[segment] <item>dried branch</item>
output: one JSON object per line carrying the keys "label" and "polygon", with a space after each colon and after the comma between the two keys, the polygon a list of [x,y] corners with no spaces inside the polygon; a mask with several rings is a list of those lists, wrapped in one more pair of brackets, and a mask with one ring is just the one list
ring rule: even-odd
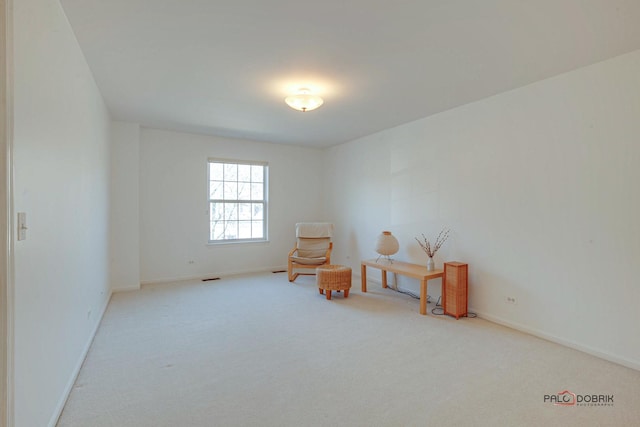
{"label": "dried branch", "polygon": [[448,238],[450,230],[448,229],[443,229],[438,235],[433,246],[423,233],[422,236],[424,242],[420,241],[416,236],[415,239],[428,256],[431,259]]}

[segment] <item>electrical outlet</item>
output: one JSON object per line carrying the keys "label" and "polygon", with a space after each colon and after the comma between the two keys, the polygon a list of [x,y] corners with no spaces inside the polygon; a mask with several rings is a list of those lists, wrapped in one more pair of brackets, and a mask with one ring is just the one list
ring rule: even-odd
{"label": "electrical outlet", "polygon": [[188,264],[193,264],[196,262],[194,260],[190,260],[189,259]]}
{"label": "electrical outlet", "polygon": [[506,303],[509,304],[515,305],[516,303],[516,299],[515,297],[507,296],[505,300]]}

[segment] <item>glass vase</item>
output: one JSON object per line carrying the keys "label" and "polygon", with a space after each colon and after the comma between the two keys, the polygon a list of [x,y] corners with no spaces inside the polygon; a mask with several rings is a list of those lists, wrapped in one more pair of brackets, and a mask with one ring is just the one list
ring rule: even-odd
{"label": "glass vase", "polygon": [[427,271],[433,271],[435,268],[435,264],[433,258],[434,257],[429,257],[427,261],[426,268],[427,266]]}

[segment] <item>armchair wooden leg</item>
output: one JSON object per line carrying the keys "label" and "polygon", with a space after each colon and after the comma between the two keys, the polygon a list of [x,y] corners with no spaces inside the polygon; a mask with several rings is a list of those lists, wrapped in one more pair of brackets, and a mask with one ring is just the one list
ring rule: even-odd
{"label": "armchair wooden leg", "polygon": [[326,293],[326,298],[327,300],[331,300],[331,295],[332,291],[331,290],[327,290]]}
{"label": "armchair wooden leg", "polygon": [[290,259],[288,259],[288,279],[290,282],[294,282],[292,281],[295,280],[295,277],[293,277],[293,271],[292,264]]}
{"label": "armchair wooden leg", "polygon": [[298,277],[299,273],[294,273],[294,268],[292,263],[291,260],[288,260],[288,278],[289,282],[292,282]]}

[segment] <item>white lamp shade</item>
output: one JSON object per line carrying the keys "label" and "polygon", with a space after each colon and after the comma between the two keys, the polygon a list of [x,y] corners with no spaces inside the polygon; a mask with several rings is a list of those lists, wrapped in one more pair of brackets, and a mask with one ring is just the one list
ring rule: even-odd
{"label": "white lamp shade", "polygon": [[377,239],[375,249],[377,253],[381,255],[388,256],[392,255],[398,252],[399,248],[399,243],[395,236],[394,237],[390,231],[383,231]]}

